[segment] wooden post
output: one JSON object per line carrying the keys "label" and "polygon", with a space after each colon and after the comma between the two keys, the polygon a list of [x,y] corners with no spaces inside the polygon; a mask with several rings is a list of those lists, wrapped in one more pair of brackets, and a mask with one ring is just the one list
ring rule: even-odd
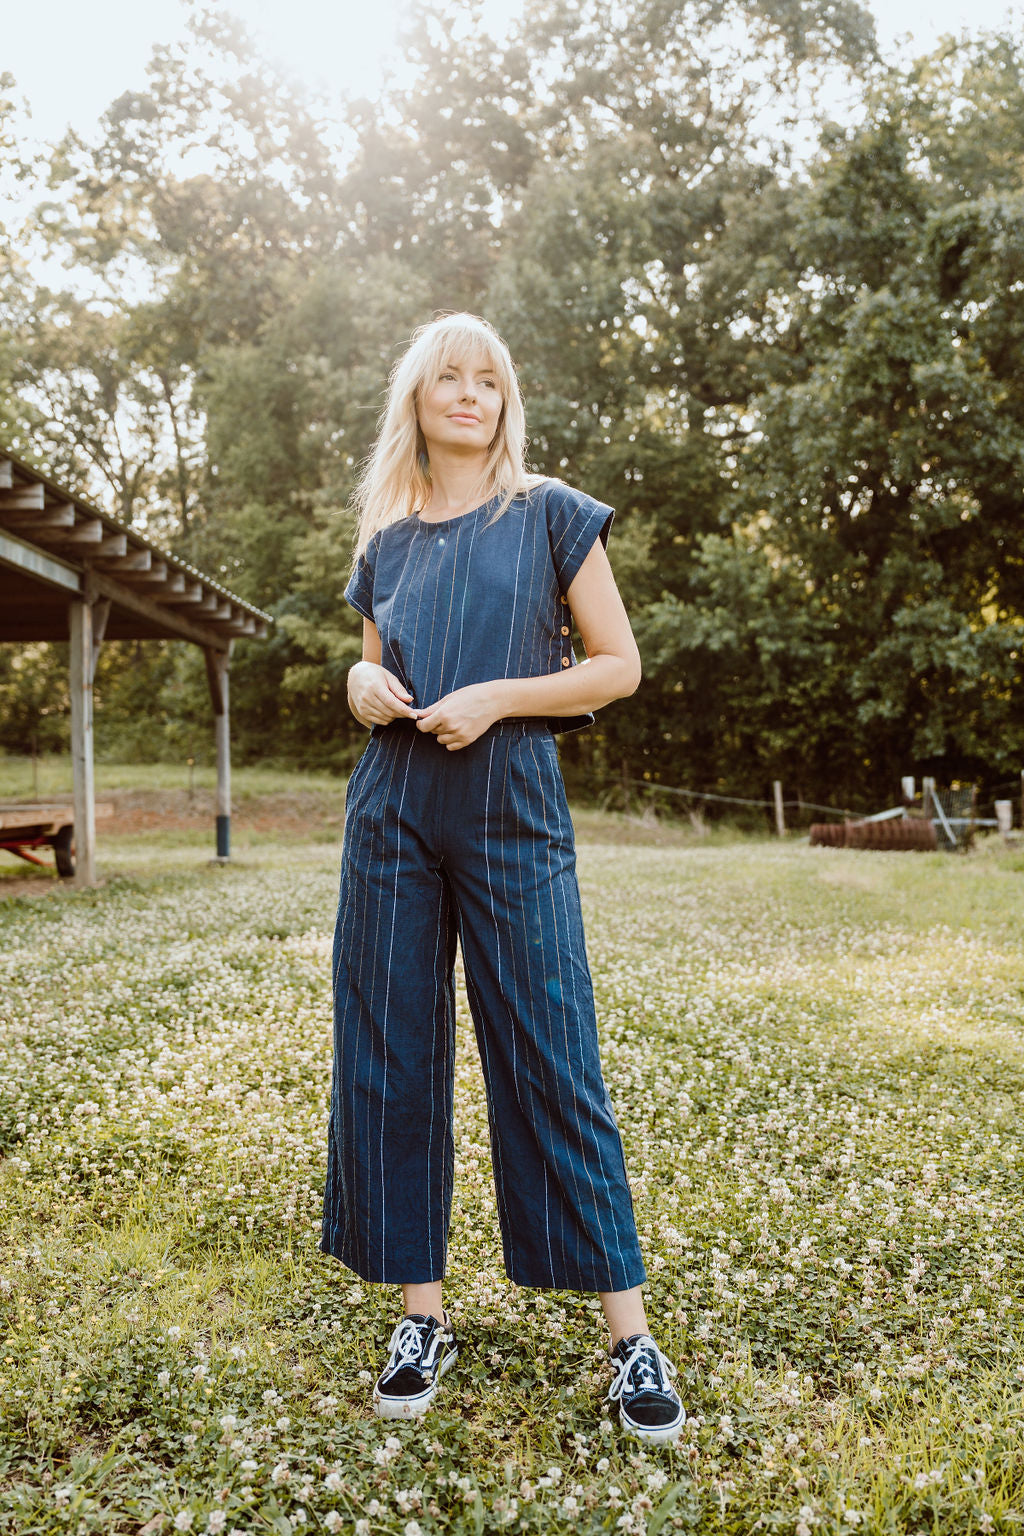
{"label": "wooden post", "polygon": [[916,784],[914,776],[903,776],[901,779],[901,788],[904,805],[908,807],[912,805],[915,799]]}
{"label": "wooden post", "polygon": [[1013,811],[1011,800],[995,800],[995,807],[996,818],[998,825],[998,830],[1004,842],[1009,842],[1012,829]]}
{"label": "wooden post", "polygon": [[924,777],[922,781],[922,803],[923,813],[926,819],[935,819],[935,777]]}
{"label": "wooden post", "polygon": [[230,858],[230,831],[231,809],[230,764],[229,674],[231,642],[225,651],[204,646],[207,676],[214,710],[217,778],[216,795],[216,861],[226,863]]}
{"label": "wooden post", "polygon": [[95,819],[93,741],[93,700],[92,683],[94,660],[93,613],[89,602],[74,601],[69,604],[70,656],[71,747],[73,780],[75,860],[75,885],[87,888],[95,884]]}
{"label": "wooden post", "polygon": [[773,783],[773,791],[776,832],[779,837],[785,837],[785,826],[782,787],[782,782],[776,779]]}

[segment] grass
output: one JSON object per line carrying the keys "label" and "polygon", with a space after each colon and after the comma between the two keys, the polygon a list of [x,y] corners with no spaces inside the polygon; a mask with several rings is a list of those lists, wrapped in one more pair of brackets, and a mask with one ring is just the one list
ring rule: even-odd
{"label": "grass", "polygon": [[[197,763],[191,771],[187,762],[131,764],[105,762],[101,760],[95,763],[96,795],[115,790],[154,791],[215,791],[216,771],[212,763]],[[38,757],[34,770],[32,758],[0,754],[0,799],[43,799],[48,795],[70,795],[72,791],[71,759],[66,753]],[[294,769],[259,764],[232,767],[232,794],[243,799],[249,796],[316,792],[328,795],[341,795],[345,781],[337,775],[326,772],[301,772]]]}
{"label": "grass", "polygon": [[510,1532],[942,1533],[1018,1531],[1024,1518],[1021,1095],[1023,1086],[1021,860],[989,846],[970,856],[853,853],[737,841],[716,845],[592,812],[580,816],[580,870],[608,1084],[623,1133],[647,1268],[649,1313],[660,1343],[677,1362],[691,1421],[677,1449],[643,1451],[622,1439],[608,1411],[603,1329],[595,1297],[512,1288],[501,1270],[480,1069],[460,992],[456,1194],[447,1295],[467,1352],[423,1425],[384,1424],[369,1413],[370,1380],[399,1311],[396,1290],[364,1284],[316,1251],[329,1077],[329,944],[337,887],[336,846],[243,837],[236,866],[214,869],[183,835],[103,839],[104,887],[0,904],[1,1293],[6,1317],[0,1420],[0,1532],[342,1532],[359,1536]]}

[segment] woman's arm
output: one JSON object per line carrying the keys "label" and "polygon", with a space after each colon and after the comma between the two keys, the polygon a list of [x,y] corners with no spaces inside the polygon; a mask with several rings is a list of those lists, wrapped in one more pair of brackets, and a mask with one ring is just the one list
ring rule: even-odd
{"label": "woman's arm", "polygon": [[382,648],[378,631],[373,621],[364,618],[362,660],[349,669],[347,683],[348,707],[362,725],[386,724],[398,717],[415,717],[416,712],[409,706],[412,696],[397,677],[381,665]]}
{"label": "woman's arm", "polygon": [[469,744],[499,718],[543,716],[566,717],[588,713],[635,691],[641,678],[640,657],[604,546],[596,540],[565,595],[587,652],[586,662],[558,673],[533,678],[499,679],[458,689],[419,714],[419,729],[435,733],[440,741],[453,750]]}

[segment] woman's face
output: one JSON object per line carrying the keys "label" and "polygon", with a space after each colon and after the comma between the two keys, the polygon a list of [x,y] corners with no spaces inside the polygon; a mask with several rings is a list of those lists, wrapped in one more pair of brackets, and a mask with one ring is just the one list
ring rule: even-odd
{"label": "woman's face", "polygon": [[458,362],[453,361],[441,367],[435,379],[426,381],[420,392],[417,404],[418,420],[429,454],[436,449],[463,451],[485,455],[497,431],[503,402],[497,374],[490,366],[484,352],[478,352]]}

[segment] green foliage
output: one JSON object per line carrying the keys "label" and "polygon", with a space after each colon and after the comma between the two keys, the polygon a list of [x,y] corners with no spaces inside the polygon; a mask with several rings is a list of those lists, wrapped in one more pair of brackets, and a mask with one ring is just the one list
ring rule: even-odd
{"label": "green foliage", "polygon": [[[489,39],[471,2],[417,10],[405,41],[414,73],[379,102],[350,102],[339,141],[312,101],[266,66],[235,22],[197,14],[190,45],[156,50],[146,88],[113,102],[94,144],[69,136],[58,149],[30,238],[89,277],[89,289],[50,292],[4,257],[0,389],[13,430],[57,470],[276,617],[272,642],[238,649],[232,692],[241,752],[345,766],[361,741],[345,710],[344,674],[359,650],[360,621],[343,604],[352,524],[344,510],[374,431],[386,376],[405,337],[437,308],[466,306],[490,315],[509,338],[526,390],[533,467],[579,484],[618,508],[611,552],[645,657],[645,686],[566,747],[566,767],[583,785],[628,768],[663,781],[756,794],[774,776],[820,800],[889,796],[900,772],[1002,779],[1024,758],[1020,658],[1024,572],[1017,527],[1024,470],[1024,54],[1014,33],[952,42],[900,72],[877,60],[870,15],[858,5],[625,0],[609,27],[607,6],[534,0],[508,39]],[[204,707],[196,664],[149,647],[111,650],[102,677],[109,740],[146,752],[188,740]],[[813,118],[815,91],[841,75],[862,100],[856,127]],[[34,696],[23,668],[24,692],[6,674],[7,740],[22,739]],[[795,142],[818,130],[818,152],[797,166]],[[130,723],[145,698],[155,702],[154,729]]]}
{"label": "green foliage", "polygon": [[[411,1425],[374,1419],[369,1394],[401,1305],[396,1288],[365,1284],[317,1251],[330,1077],[330,927],[337,900],[337,844],[261,843],[240,829],[234,866],[216,870],[165,833],[146,842],[102,832],[103,889],[0,903],[0,1061],[1,1531],[5,1533],[287,1531],[409,1536],[456,1536],[785,1531],[833,1536],[1016,1530],[1024,1473],[1019,1427],[1024,1374],[1020,994],[1024,978],[1017,857],[986,847],[968,857],[838,852],[748,841],[714,849],[639,826],[589,812],[578,858],[606,1081],[623,1137],[648,1278],[650,1324],[678,1370],[689,1419],[678,1448],[642,1448],[621,1436],[610,1404],[605,1332],[596,1297],[511,1287],[500,1264],[484,1090],[464,987],[457,988],[455,1197],[445,1299],[465,1346],[427,1418]],[[309,786],[257,773],[252,782],[279,799]]]}

